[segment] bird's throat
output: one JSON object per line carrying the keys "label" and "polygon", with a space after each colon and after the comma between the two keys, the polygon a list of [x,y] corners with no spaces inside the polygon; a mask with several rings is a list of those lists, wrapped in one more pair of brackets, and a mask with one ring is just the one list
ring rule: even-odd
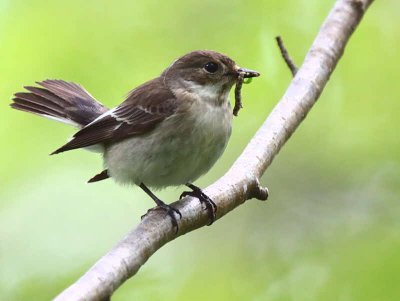
{"label": "bird's throat", "polygon": [[188,82],[186,86],[188,92],[198,99],[205,102],[219,106],[224,104],[228,102],[229,96],[230,87],[225,84],[209,84],[201,85],[194,82]]}

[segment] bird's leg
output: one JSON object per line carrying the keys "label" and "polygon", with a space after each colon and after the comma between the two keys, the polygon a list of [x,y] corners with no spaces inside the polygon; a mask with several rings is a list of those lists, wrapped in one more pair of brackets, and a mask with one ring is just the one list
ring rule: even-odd
{"label": "bird's leg", "polygon": [[[178,209],[176,209],[160,200],[158,197],[153,194],[147,186],[143,183],[142,183],[138,186],[141,188],[154,200],[157,205],[157,207],[155,208],[149,209],[148,213],[152,210],[159,209],[157,208],[162,209],[166,211],[166,212],[170,217],[172,221],[172,224],[176,230],[176,234],[177,233],[179,229],[175,213],[180,217],[178,218],[182,218],[182,215]],[[147,214],[146,212],[146,214],[142,216],[142,218]]]}
{"label": "bird's leg", "polygon": [[186,183],[185,185],[191,189],[193,190],[191,191],[185,191],[181,194],[180,198],[182,198],[186,196],[190,196],[195,197],[199,199],[200,203],[205,204],[206,208],[206,210],[208,210],[210,221],[209,225],[210,225],[215,221],[216,217],[217,206],[216,205],[212,200],[212,199],[207,196],[200,188],[190,183]]}

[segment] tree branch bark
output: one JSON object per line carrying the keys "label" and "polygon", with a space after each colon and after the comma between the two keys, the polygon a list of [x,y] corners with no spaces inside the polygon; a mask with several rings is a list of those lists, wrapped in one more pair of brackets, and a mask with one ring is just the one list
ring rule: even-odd
{"label": "tree branch bark", "polygon": [[[281,148],[305,117],[320,95],[343,52],[348,40],[373,0],[338,0],[323,24],[302,65],[291,82],[285,94],[247,146],[241,155],[225,175],[205,190],[206,194],[211,197],[218,206],[217,220],[247,200],[253,198],[265,200],[268,194],[267,190],[261,187],[258,180],[263,174]],[[153,254],[166,243],[184,234],[208,224],[208,215],[196,198],[187,197],[174,203],[174,207],[180,210],[183,216],[179,223],[179,231],[177,236],[169,220],[162,211],[152,211],[109,252],[104,256],[87,272],[77,281],[55,298],[56,301],[93,300],[108,300],[114,291],[124,282],[135,274],[148,259]]]}

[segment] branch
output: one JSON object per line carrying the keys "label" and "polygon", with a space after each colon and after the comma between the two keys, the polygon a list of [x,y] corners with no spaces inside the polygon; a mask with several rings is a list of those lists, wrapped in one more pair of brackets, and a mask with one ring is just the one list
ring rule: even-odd
{"label": "branch", "polygon": [[[267,196],[267,190],[261,187],[258,180],[263,174],[281,148],[305,117],[320,95],[342,54],[349,38],[360,21],[366,10],[373,0],[338,0],[322,26],[301,67],[292,81],[283,97],[257,132],[244,151],[225,175],[205,190],[206,194],[212,198],[218,207],[217,218],[220,218],[247,200],[253,198],[264,200]],[[163,245],[179,236],[204,226],[208,224],[208,215],[196,198],[187,197],[174,203],[174,207],[180,210],[183,216],[179,223],[179,231],[176,235],[169,218],[159,211],[152,211],[109,252],[104,256],[85,274],[76,282],[55,298],[56,301],[93,300],[108,300],[114,291],[126,280],[136,274],[142,265]]]}
{"label": "branch", "polygon": [[282,36],[278,36],[274,39],[276,39],[278,46],[281,52],[281,54],[283,58],[291,72],[293,77],[295,76],[298,70],[294,62],[290,56],[285,46],[281,37]]}

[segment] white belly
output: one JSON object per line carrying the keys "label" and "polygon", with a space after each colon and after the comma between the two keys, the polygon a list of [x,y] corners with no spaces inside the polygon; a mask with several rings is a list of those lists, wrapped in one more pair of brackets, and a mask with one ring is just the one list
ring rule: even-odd
{"label": "white belly", "polygon": [[169,118],[164,121],[149,134],[129,138],[108,147],[104,154],[105,164],[110,174],[117,182],[138,184],[143,183],[154,188],[181,185],[195,180],[210,169],[221,155],[226,147],[231,131],[232,112],[228,103],[218,107],[208,104],[195,102],[187,113]]}

